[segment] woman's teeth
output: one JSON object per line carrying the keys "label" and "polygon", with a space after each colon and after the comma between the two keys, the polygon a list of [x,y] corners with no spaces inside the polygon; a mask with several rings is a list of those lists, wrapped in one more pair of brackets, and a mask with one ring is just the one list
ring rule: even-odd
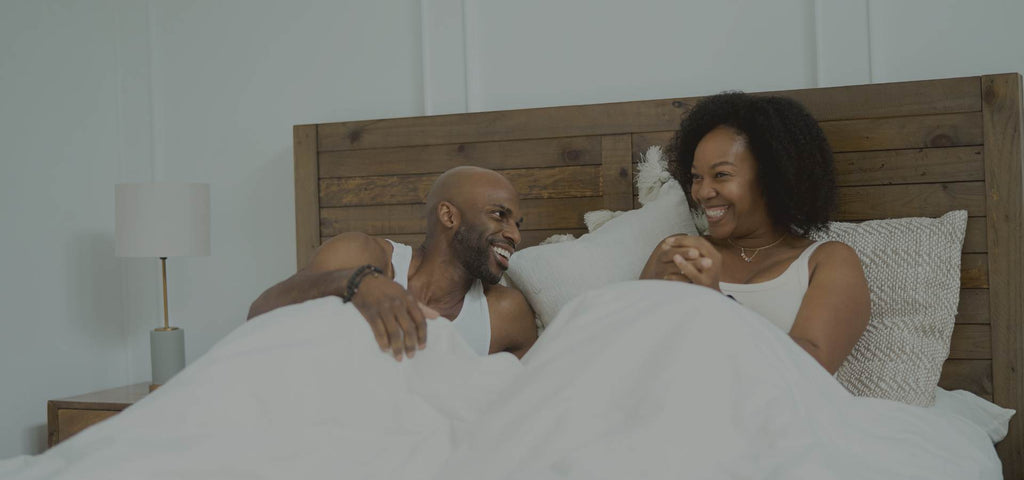
{"label": "woman's teeth", "polygon": [[725,214],[728,209],[727,205],[726,207],[721,207],[705,208],[705,214],[708,219],[711,220],[719,218]]}

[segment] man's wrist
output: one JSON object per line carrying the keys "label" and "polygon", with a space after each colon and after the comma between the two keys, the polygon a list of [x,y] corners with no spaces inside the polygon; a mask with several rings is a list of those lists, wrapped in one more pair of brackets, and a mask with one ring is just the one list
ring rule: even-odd
{"label": "man's wrist", "polygon": [[367,277],[378,275],[382,275],[383,271],[379,268],[371,264],[367,264],[359,267],[354,270],[347,280],[345,289],[340,296],[344,303],[349,303],[358,291],[361,284]]}

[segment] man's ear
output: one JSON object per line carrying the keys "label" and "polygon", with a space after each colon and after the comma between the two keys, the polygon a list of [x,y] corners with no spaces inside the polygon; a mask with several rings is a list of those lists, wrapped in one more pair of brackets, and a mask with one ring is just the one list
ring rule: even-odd
{"label": "man's ear", "polygon": [[459,209],[449,202],[445,201],[441,201],[438,205],[436,214],[437,214],[440,224],[449,230],[457,227],[461,221]]}

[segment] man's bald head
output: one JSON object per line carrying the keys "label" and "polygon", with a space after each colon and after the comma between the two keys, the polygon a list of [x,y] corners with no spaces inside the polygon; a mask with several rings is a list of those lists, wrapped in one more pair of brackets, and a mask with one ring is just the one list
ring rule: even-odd
{"label": "man's bald head", "polygon": [[461,166],[450,169],[442,174],[434,183],[426,198],[427,234],[429,238],[436,230],[439,222],[438,207],[443,202],[447,202],[453,205],[461,211],[480,208],[490,201],[499,202],[507,202],[507,198],[514,198],[518,205],[518,195],[512,184],[498,172],[483,168],[471,166]]}
{"label": "man's bald head", "polygon": [[470,276],[491,284],[497,283],[509,265],[509,260],[521,238],[519,230],[520,212],[518,194],[510,182],[500,174],[491,170],[475,167],[458,167],[447,171],[437,179],[427,197],[427,231],[424,247],[428,254],[451,256]]}

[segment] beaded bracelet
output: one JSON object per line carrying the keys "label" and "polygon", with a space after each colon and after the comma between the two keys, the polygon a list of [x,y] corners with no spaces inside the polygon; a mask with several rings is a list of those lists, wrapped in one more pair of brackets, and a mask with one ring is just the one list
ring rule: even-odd
{"label": "beaded bracelet", "polygon": [[357,292],[360,284],[366,277],[376,274],[383,274],[383,271],[379,268],[371,264],[367,264],[359,267],[351,274],[347,282],[346,291],[341,297],[344,303],[349,303]]}

